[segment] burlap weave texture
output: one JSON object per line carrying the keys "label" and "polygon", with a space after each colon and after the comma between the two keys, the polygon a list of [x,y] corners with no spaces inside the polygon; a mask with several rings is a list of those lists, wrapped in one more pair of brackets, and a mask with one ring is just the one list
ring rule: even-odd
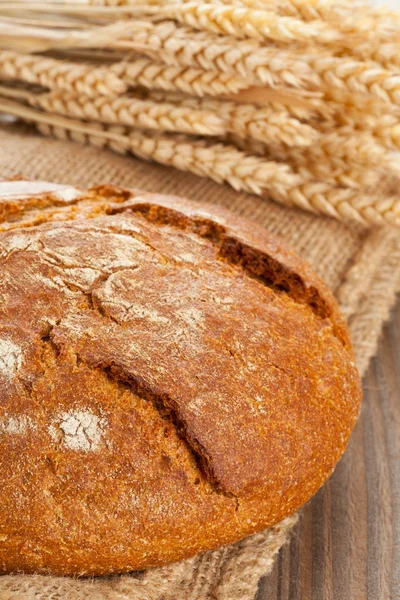
{"label": "burlap weave texture", "polygon": [[[39,178],[86,187],[94,184],[107,183],[184,196],[196,200],[221,204],[240,214],[256,221],[283,238],[309,261],[330,286],[338,298],[351,330],[359,368],[362,374],[375,350],[379,333],[400,288],[400,235],[397,229],[367,229],[285,208],[259,198],[235,192],[206,180],[165,168],[118,156],[110,152],[41,138],[28,131],[21,131],[11,125],[0,130],[0,178],[18,174],[27,178]],[[259,579],[272,567],[274,556],[285,541],[296,517],[292,517],[276,527],[228,547],[175,565],[138,574],[92,580],[16,575],[0,577],[0,600],[82,600],[222,600],[253,600]]]}

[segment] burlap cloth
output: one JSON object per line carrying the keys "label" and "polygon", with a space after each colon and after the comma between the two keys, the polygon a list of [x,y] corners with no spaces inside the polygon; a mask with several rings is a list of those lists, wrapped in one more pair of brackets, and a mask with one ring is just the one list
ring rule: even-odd
{"label": "burlap cloth", "polygon": [[[132,186],[158,192],[187,196],[195,200],[222,204],[235,212],[256,221],[283,238],[308,260],[335,292],[351,329],[359,368],[363,374],[375,350],[379,333],[400,288],[400,231],[391,229],[365,229],[357,225],[344,223],[281,207],[272,202],[236,192],[200,178],[96,149],[37,137],[27,129],[23,131],[11,125],[0,130],[0,177],[16,175],[84,186],[108,182],[124,186]],[[16,575],[0,577],[0,600],[232,600],[254,600],[259,578],[271,569],[274,557],[285,542],[296,517],[291,517],[279,525],[236,544],[171,566],[142,573],[108,578],[80,579]]]}

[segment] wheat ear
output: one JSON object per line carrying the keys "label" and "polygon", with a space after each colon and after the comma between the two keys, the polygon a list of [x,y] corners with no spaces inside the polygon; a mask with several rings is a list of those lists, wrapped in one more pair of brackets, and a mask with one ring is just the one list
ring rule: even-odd
{"label": "wheat ear", "polygon": [[317,140],[319,133],[311,127],[289,116],[286,112],[278,113],[272,109],[258,109],[254,106],[204,100],[195,98],[184,100],[176,104],[156,98],[152,101],[123,96],[113,99],[102,97],[92,99],[79,96],[66,96],[68,95],[52,94],[29,95],[28,100],[31,105],[53,113],[112,124],[118,124],[148,129],[206,135],[211,136],[220,135],[228,131],[236,133],[244,138],[249,137],[272,144],[284,144],[288,146],[308,146]]}
{"label": "wheat ear", "polygon": [[346,126],[327,133],[323,132],[315,143],[308,147],[302,149],[294,147],[285,147],[269,144],[265,150],[259,143],[254,146],[256,152],[274,156],[277,160],[307,168],[312,164],[326,165],[326,174],[331,170],[339,169],[344,173],[351,167],[374,169],[380,169],[384,172],[391,174],[400,174],[400,159],[378,143],[369,131],[352,131]]}
{"label": "wheat ear", "polygon": [[103,95],[105,96],[121,94],[125,92],[128,85],[116,75],[104,67],[96,67],[56,60],[51,58],[28,55],[23,55],[10,51],[0,51],[0,74],[2,78],[22,81],[32,84],[37,84],[50,89],[55,88],[89,96]]}
{"label": "wheat ear", "polygon": [[211,136],[220,134],[226,131],[224,119],[214,112],[203,109],[196,110],[183,106],[179,106],[169,103],[161,103],[124,96],[112,98],[103,97],[91,98],[80,96],[53,93],[51,94],[30,95],[28,102],[32,105],[51,113],[105,123],[163,131],[179,132]]}
{"label": "wheat ear", "polygon": [[184,27],[176,27],[174,23],[168,22],[154,26],[151,30],[147,25],[140,31],[135,32],[134,39],[142,51],[153,54],[157,49],[163,61],[172,64],[183,64],[201,68],[236,73],[253,84],[258,82],[276,86],[282,83],[296,87],[310,85],[328,88],[335,87],[339,89],[363,94],[367,93],[397,105],[400,101],[400,83],[397,75],[373,62],[358,61],[353,58],[331,56],[325,53],[315,55],[304,53],[300,60],[295,52],[273,47],[263,47],[255,40],[235,41],[228,36],[220,36],[213,34],[195,33]]}
{"label": "wheat ear", "polygon": [[206,72],[196,68],[176,66],[170,66],[145,58],[136,59],[111,65],[108,69],[130,85],[140,85],[150,89],[156,88],[168,91],[178,90],[188,94],[200,96],[208,95],[212,96],[236,93],[250,86],[243,78],[227,73],[222,73],[211,71]]}
{"label": "wheat ear", "polygon": [[337,160],[336,163],[313,160],[312,158],[299,162],[295,156],[291,156],[286,153],[279,155],[274,148],[263,143],[250,138],[246,139],[235,134],[227,134],[226,141],[233,144],[239,149],[247,153],[266,157],[270,160],[283,160],[306,181],[323,181],[333,186],[346,187],[365,192],[373,190],[374,194],[394,194],[395,185],[400,182],[399,178],[392,175],[388,175],[381,169],[355,165],[349,165],[344,161]]}
{"label": "wheat ear", "polygon": [[320,136],[318,131],[292,117],[286,112],[279,113],[272,109],[259,109],[253,106],[195,98],[176,93],[166,92],[137,90],[134,96],[121,96],[113,99],[102,97],[95,99],[79,96],[52,93],[48,94],[33,94],[26,90],[15,89],[0,85],[0,95],[7,98],[17,99],[27,102],[32,106],[52,113],[111,124],[118,124],[162,131],[180,132],[213,136],[226,134],[231,131],[245,138],[249,136],[270,144],[292,146],[308,146]]}
{"label": "wheat ear", "polygon": [[[280,15],[294,17],[307,21],[321,20],[338,21],[340,26],[340,18],[349,17],[354,9],[354,3],[347,0],[229,0],[229,6],[236,8],[245,8],[260,11],[272,11]],[[126,7],[135,7],[145,13],[145,4],[152,7],[169,7],[189,3],[193,0],[150,0],[146,3],[142,0],[80,0],[80,3],[93,6]],[[363,5],[357,4],[358,16],[364,20],[369,17],[379,21],[383,26],[392,26],[393,19],[398,20],[398,16],[391,11],[373,10],[367,3]],[[207,0],[207,4],[223,6],[227,4],[226,0]],[[370,20],[366,23],[369,27]]]}
{"label": "wheat ear", "polygon": [[[238,190],[250,191],[259,194],[263,191],[283,204],[299,207],[314,212],[342,219],[348,219],[364,224],[383,224],[400,225],[400,201],[398,197],[384,199],[361,195],[355,190],[338,188],[323,182],[298,183],[290,172],[283,172],[278,175],[280,165],[243,154],[229,146],[222,144],[206,147],[203,143],[161,137],[151,138],[129,134],[120,128],[115,131],[105,132],[94,127],[84,129],[65,123],[61,125],[40,123],[36,125],[42,134],[63,139],[71,139],[80,143],[87,143],[99,147],[108,147],[123,154],[130,152],[146,160],[151,160],[202,176],[210,177],[219,183],[226,181]],[[223,161],[222,170],[219,162],[221,157]],[[270,169],[273,164],[273,179]]]}
{"label": "wheat ear", "polygon": [[370,42],[366,42],[354,45],[346,51],[346,55],[354,55],[364,60],[371,60],[392,72],[396,73],[400,73],[400,44],[393,42],[383,42],[379,44],[375,44]]}
{"label": "wheat ear", "polygon": [[335,217],[341,219],[348,219],[365,224],[400,224],[400,201],[398,197],[384,199],[361,195],[355,190],[339,188],[323,182],[301,182],[289,171],[278,171],[282,165],[249,156],[223,144],[209,146],[182,137],[172,139],[165,136],[148,137],[119,128],[106,131],[93,127],[83,128],[65,120],[62,124],[36,123],[42,134],[91,144],[100,147],[109,147],[115,151],[122,153],[130,152],[147,160],[151,160],[202,176],[207,176],[220,183],[226,181],[238,190],[250,191],[254,193],[266,193],[283,204],[300,207],[306,210]]}
{"label": "wheat ear", "polygon": [[[384,115],[389,114],[397,115],[400,109],[391,103],[386,103],[383,101],[369,95],[365,95],[354,93],[350,93],[333,88],[326,90],[324,95],[325,103],[332,112],[333,107],[342,106],[341,111],[354,108],[365,113],[367,115],[372,115],[378,118]],[[244,94],[247,90],[243,90]]]}
{"label": "wheat ear", "polygon": [[[381,169],[376,169],[360,166],[351,165],[347,166],[335,166],[330,163],[316,162],[311,161],[306,165],[297,165],[296,161],[288,159],[288,162],[295,172],[301,175],[304,180],[309,181],[322,181],[335,187],[348,188],[355,190],[360,194],[384,197],[398,194],[400,179],[393,175],[388,175]],[[274,155],[268,154],[270,160],[274,159]]]}
{"label": "wheat ear", "polygon": [[307,42],[312,41],[325,43],[340,39],[340,34],[325,23],[317,21],[308,23],[291,17],[281,16],[272,11],[254,10],[250,8],[192,2],[188,2],[171,7],[167,6],[163,15],[200,30],[208,30],[219,34],[224,33],[240,38],[270,39],[280,41],[298,41]]}
{"label": "wheat ear", "polygon": [[363,224],[400,225],[400,199],[398,195],[386,198],[363,195],[357,190],[346,188],[335,187],[326,182],[311,182],[292,189],[288,195],[288,200],[295,206],[309,210],[311,206],[313,211],[340,219],[355,221]]}
{"label": "wheat ear", "polygon": [[315,159],[327,157],[332,161],[336,158],[341,159],[353,164],[363,164],[369,166],[381,166],[391,169],[395,172],[399,172],[400,164],[399,159],[387,152],[385,148],[381,146],[369,132],[360,132],[356,135],[349,133],[348,129],[344,126],[343,131],[341,128],[320,137],[320,143],[307,150]]}
{"label": "wheat ear", "polygon": [[[337,0],[325,0],[321,4],[320,0],[230,0],[229,4],[236,7],[245,7],[260,10],[273,10],[279,12],[279,14],[295,17],[304,18],[309,17],[314,19],[322,17],[322,10],[318,11],[318,6],[321,5],[323,9],[335,4]],[[81,2],[94,6],[135,6],[143,4],[143,0],[80,0]],[[152,6],[164,6],[182,4],[192,0],[150,0],[146,3]],[[208,0],[209,4],[223,5],[228,3],[224,0]],[[310,6],[306,6],[309,2]]]}
{"label": "wheat ear", "polygon": [[368,94],[377,98],[385,102],[400,106],[400,75],[396,75],[374,62],[364,62],[345,57],[325,56],[321,57],[317,56],[308,56],[305,54],[303,58],[315,71],[320,79],[319,84],[319,88],[331,90],[333,88],[347,92],[363,95]]}
{"label": "wheat ear", "polygon": [[228,182],[234,189],[258,194],[267,193],[279,201],[283,201],[287,189],[293,187],[299,182],[299,178],[291,172],[290,167],[253,156],[248,156],[233,147],[222,144],[209,144],[206,140],[189,138],[182,135],[157,135],[142,131],[119,126],[110,126],[88,123],[42,112],[10,100],[0,99],[0,109],[30,122],[48,125],[105,140],[108,145],[132,153],[141,158],[151,160],[202,176],[208,177],[219,183]]}
{"label": "wheat ear", "polygon": [[[297,119],[292,117],[284,110],[280,112],[272,108],[262,108],[249,104],[236,104],[232,102],[224,102],[207,99],[170,97],[166,94],[165,99],[194,111],[206,111],[220,116],[227,124],[227,130],[244,138],[250,138],[272,144],[283,144],[290,146],[306,147],[314,143],[319,138],[319,132],[312,127],[301,122]],[[156,95],[154,99],[160,101],[160,96]]]}
{"label": "wheat ear", "polygon": [[253,84],[282,85],[287,85],[300,88],[306,84],[315,83],[315,77],[311,68],[294,53],[281,48],[269,47],[262,47],[257,40],[239,40],[226,35],[220,35],[210,32],[197,32],[185,26],[179,26],[170,20],[150,27],[148,23],[143,25],[142,29],[137,29],[132,36],[132,42],[121,41],[114,44],[118,48],[133,48],[154,58],[156,56],[166,64],[195,67],[200,69],[235,74]]}
{"label": "wheat ear", "polygon": [[358,113],[356,117],[354,112],[362,112],[355,109],[343,114],[340,123],[342,125],[347,125],[355,130],[362,131],[368,130],[379,143],[385,148],[392,151],[400,151],[400,123],[398,117],[388,114],[381,117],[375,117],[371,115],[364,115],[363,119]]}
{"label": "wheat ear", "polygon": [[[261,10],[272,10],[281,15],[295,17],[306,21],[321,20],[328,20],[331,22],[339,17],[344,9],[348,8],[348,3],[335,0],[241,0],[230,0],[229,4]],[[224,0],[211,0],[213,3],[224,4]]]}
{"label": "wheat ear", "polygon": [[271,147],[271,152],[281,160],[296,161],[297,165],[306,166],[311,162],[318,162],[329,165],[330,163],[332,169],[339,168],[344,172],[351,166],[371,168],[382,168],[385,172],[400,173],[400,161],[396,156],[380,145],[370,132],[350,132],[346,126],[330,132],[321,134],[317,143],[301,151],[296,148],[288,148],[282,149],[277,146]]}

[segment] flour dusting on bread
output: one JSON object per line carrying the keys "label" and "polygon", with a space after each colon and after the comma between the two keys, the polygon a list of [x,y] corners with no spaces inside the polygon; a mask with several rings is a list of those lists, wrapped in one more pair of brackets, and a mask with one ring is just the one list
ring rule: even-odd
{"label": "flour dusting on bread", "polygon": [[11,378],[15,373],[21,367],[22,361],[22,351],[16,344],[9,340],[5,339],[0,339],[0,374],[7,378]]}
{"label": "flour dusting on bread", "polygon": [[15,416],[7,417],[0,419],[0,434],[15,435],[21,435],[26,434],[28,430],[34,430],[36,427],[34,421],[30,417],[23,415],[19,416]]}
{"label": "flour dusting on bread", "polygon": [[69,449],[77,451],[90,452],[95,452],[100,448],[106,421],[88,410],[71,410],[71,411],[60,414],[53,425],[49,426],[49,432],[53,440],[60,442]]}

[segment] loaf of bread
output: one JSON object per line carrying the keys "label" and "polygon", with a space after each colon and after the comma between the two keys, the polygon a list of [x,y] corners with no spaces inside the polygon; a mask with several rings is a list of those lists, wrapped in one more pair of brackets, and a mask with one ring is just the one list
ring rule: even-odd
{"label": "loaf of bread", "polygon": [[331,474],[346,445],[360,408],[361,390],[348,332],[332,294],[306,263],[267,231],[218,207],[197,204],[178,198],[107,186],[84,191],[42,182],[0,181],[0,571],[94,575],[139,570],[176,561],[234,541],[276,523],[305,503]]}

